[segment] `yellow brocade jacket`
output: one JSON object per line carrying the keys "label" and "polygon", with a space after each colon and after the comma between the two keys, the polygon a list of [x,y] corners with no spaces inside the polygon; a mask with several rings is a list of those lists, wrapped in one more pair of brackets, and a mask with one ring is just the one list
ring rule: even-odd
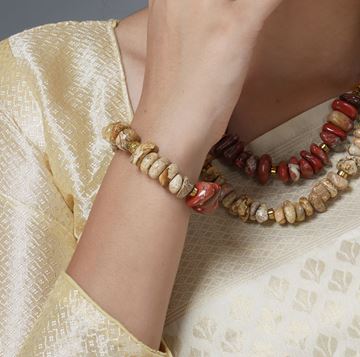
{"label": "yellow brocade jacket", "polygon": [[113,154],[111,148],[101,135],[102,128],[113,121],[131,122],[133,114],[127,90],[120,52],[114,30],[118,20],[111,19],[103,21],[69,21],[35,27],[14,35],[0,42],[0,205],[0,357],[19,357],[126,356],[130,357],[173,356],[163,338],[158,351],[150,348],[135,337],[118,321],[101,308],[65,271],[79,240],[96,194]]}

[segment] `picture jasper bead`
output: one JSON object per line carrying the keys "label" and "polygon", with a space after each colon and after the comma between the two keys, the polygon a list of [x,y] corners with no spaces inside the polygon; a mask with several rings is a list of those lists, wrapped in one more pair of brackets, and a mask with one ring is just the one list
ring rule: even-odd
{"label": "picture jasper bead", "polygon": [[296,220],[297,222],[301,222],[305,220],[306,217],[305,210],[302,205],[298,202],[293,202],[296,213]]}
{"label": "picture jasper bead", "polygon": [[260,202],[256,201],[255,201],[251,203],[250,208],[250,220],[255,221],[256,219],[256,212],[260,205]]}
{"label": "picture jasper bead", "polygon": [[336,166],[338,170],[342,170],[349,175],[356,175],[358,171],[358,168],[355,160],[351,158],[347,157],[339,160]]}
{"label": "picture jasper bead", "polygon": [[117,137],[121,130],[122,130],[128,127],[128,126],[119,122],[115,122],[117,123],[112,123],[106,126],[102,129],[102,137],[108,141],[113,145],[115,145],[115,142]]}
{"label": "picture jasper bead", "polygon": [[[129,149],[130,143],[136,141],[141,142],[141,138],[140,137],[136,132],[136,131],[129,127],[120,131],[115,141],[116,146],[121,150],[125,151],[129,151]],[[155,151],[157,150],[152,150]]]}
{"label": "picture jasper bead", "polygon": [[311,192],[312,192],[321,198],[324,203],[328,201],[331,197],[330,193],[327,189],[323,184],[319,182],[312,188]]}
{"label": "picture jasper bead", "polygon": [[176,195],[179,199],[182,199],[186,197],[193,189],[194,185],[186,175],[185,177],[184,175],[182,184],[179,190]]}
{"label": "picture jasper bead", "polygon": [[291,201],[287,200],[283,202],[283,208],[285,216],[286,219],[288,223],[292,224],[295,223],[296,219],[296,213],[295,208]]}
{"label": "picture jasper bead", "polygon": [[308,199],[308,198],[305,197],[304,196],[300,197],[299,202],[301,204],[305,211],[306,216],[309,217],[313,215],[314,213],[314,209],[312,205]]}
{"label": "picture jasper bead", "polygon": [[238,216],[238,209],[240,206],[243,200],[243,198],[241,197],[237,197],[230,206],[228,210],[228,211],[231,215]]}
{"label": "picture jasper bead", "polygon": [[332,171],[330,171],[329,173],[328,171],[327,177],[335,186],[339,191],[343,191],[343,190],[347,189],[348,185],[348,180],[340,176],[336,173]]}
{"label": "picture jasper bead", "polygon": [[152,164],[160,157],[158,153],[156,152],[150,152],[142,159],[139,167],[141,172],[148,174],[148,171]]}
{"label": "picture jasper bead", "polygon": [[236,142],[236,143],[230,146],[224,150],[223,155],[224,159],[229,163],[231,164],[240,153],[243,152],[244,148],[244,143],[239,141]]}
{"label": "picture jasper bead", "polygon": [[334,134],[340,138],[342,140],[346,139],[347,135],[346,132],[335,125],[329,122],[327,123],[325,123],[322,128],[322,131],[328,132]]}
{"label": "picture jasper bead", "polygon": [[258,223],[263,223],[267,221],[268,219],[268,209],[267,205],[263,203],[264,204],[260,204],[260,205],[256,212],[255,216]]}
{"label": "picture jasper bead", "polygon": [[170,163],[171,163],[169,159],[162,157],[160,157],[152,164],[148,171],[148,176],[152,178],[153,179],[157,179],[160,175]]}
{"label": "picture jasper bead", "polygon": [[169,191],[173,194],[175,194],[180,190],[183,180],[182,176],[179,174],[177,174],[170,182],[168,187]]}
{"label": "picture jasper bead", "polygon": [[280,224],[281,225],[286,224],[287,222],[283,208],[281,206],[275,209],[275,218],[276,222]]}
{"label": "picture jasper bead", "polygon": [[237,197],[237,193],[234,191],[231,192],[223,198],[221,202],[224,207],[228,209],[235,200]]}
{"label": "picture jasper bead", "polygon": [[282,161],[278,164],[277,173],[279,178],[282,182],[286,183],[289,181],[290,177],[288,166],[287,162],[286,161]]}
{"label": "picture jasper bead", "polygon": [[179,173],[179,169],[176,163],[171,163],[171,164],[167,166],[163,172],[159,175],[159,181],[161,185],[161,186],[166,187],[168,186],[170,182],[175,176],[175,175]]}
{"label": "picture jasper bead", "polygon": [[306,150],[302,150],[300,153],[301,157],[310,163],[311,166],[315,174],[316,174],[322,170],[323,166],[323,164],[321,160],[317,157],[313,155],[307,151]]}
{"label": "picture jasper bead", "polygon": [[338,100],[334,100],[332,104],[332,108],[336,111],[338,111],[344,114],[353,120],[356,119],[356,118],[358,114],[358,110],[352,105],[342,100],[336,99]]}
{"label": "picture jasper bead", "polygon": [[212,165],[211,165],[206,168],[202,169],[201,173],[201,177],[203,181],[208,181],[206,182],[217,180],[215,179],[221,175],[221,171],[216,167]]}
{"label": "picture jasper bead", "polygon": [[354,137],[359,138],[360,138],[360,129],[356,129],[356,131],[355,129],[353,133]]}
{"label": "picture jasper bead", "polygon": [[[130,162],[135,165],[140,166],[140,164],[142,160],[145,156],[151,152],[158,152],[159,149],[157,145],[153,143],[149,142],[144,142],[146,143],[141,143],[131,155],[130,158]],[[120,137],[121,133],[120,133],[118,137]]]}
{"label": "picture jasper bead", "polygon": [[308,161],[302,158],[302,159],[299,160],[300,170],[302,177],[307,178],[311,178],[314,174],[313,168],[312,167]]}
{"label": "picture jasper bead", "polygon": [[226,184],[221,185],[221,191],[219,197],[219,201],[221,202],[225,196],[229,194],[229,193],[234,191],[234,187],[230,184],[228,183],[224,183]]}
{"label": "picture jasper bead", "polygon": [[263,154],[260,158],[259,160],[257,172],[259,181],[262,184],[266,184],[269,179],[270,175],[270,170],[272,165],[272,161],[271,156],[267,154]]}
{"label": "picture jasper bead", "polygon": [[320,159],[324,165],[329,165],[330,163],[330,161],[327,153],[323,150],[317,145],[313,143],[312,143],[310,147],[310,150],[312,154]]}
{"label": "picture jasper bead", "polygon": [[360,147],[356,146],[355,144],[351,144],[349,148],[348,147],[348,152],[350,155],[359,156],[360,156]]}
{"label": "picture jasper bead", "polygon": [[338,194],[338,191],[334,184],[329,180],[329,179],[325,178],[320,181],[325,188],[326,186],[326,188],[330,194],[331,198],[335,198]]}
{"label": "picture jasper bead", "polygon": [[321,213],[326,211],[326,207],[320,196],[312,192],[311,192],[308,197],[309,201],[314,208],[317,212]]}
{"label": "picture jasper bead", "polygon": [[340,143],[341,145],[341,138],[338,136],[334,134],[327,131],[322,131],[320,134],[320,136],[324,143],[330,147],[331,149],[335,149]]}
{"label": "picture jasper bead", "polygon": [[360,97],[354,93],[348,92],[349,93],[345,93],[340,96],[340,100],[344,101],[349,104],[352,105],[358,110],[360,109]]}
{"label": "picture jasper bead", "polygon": [[328,119],[327,117],[328,122],[333,124],[346,132],[347,132],[353,129],[354,125],[354,123],[352,119],[351,119],[346,115],[339,111],[333,111],[333,112],[329,114]]}

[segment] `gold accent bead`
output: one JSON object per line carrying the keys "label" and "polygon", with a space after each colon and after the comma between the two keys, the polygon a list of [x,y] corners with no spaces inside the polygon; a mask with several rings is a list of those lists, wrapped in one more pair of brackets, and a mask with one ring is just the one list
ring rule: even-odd
{"label": "gold accent bead", "polygon": [[338,175],[346,179],[347,179],[349,175],[344,171],[342,170],[338,170],[337,175]]}
{"label": "gold accent bead", "polygon": [[189,194],[190,198],[191,197],[197,196],[196,195],[198,191],[198,189],[194,186],[192,190]]}
{"label": "gold accent bead", "polygon": [[138,147],[141,143],[137,141],[133,141],[135,142],[130,142],[128,145],[128,151],[132,154]]}
{"label": "gold accent bead", "polygon": [[276,165],[272,165],[270,172],[272,176],[273,174],[273,176],[277,175],[277,171],[278,167]]}
{"label": "gold accent bead", "polygon": [[275,220],[275,210],[273,208],[269,208],[268,211],[268,216],[270,220]]}
{"label": "gold accent bead", "polygon": [[330,151],[330,148],[326,143],[322,142],[319,146],[321,149],[327,153]]}

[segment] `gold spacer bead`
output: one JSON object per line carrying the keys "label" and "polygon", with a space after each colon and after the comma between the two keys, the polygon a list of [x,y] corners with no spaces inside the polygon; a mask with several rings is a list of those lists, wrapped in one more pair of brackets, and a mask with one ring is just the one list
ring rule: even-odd
{"label": "gold spacer bead", "polygon": [[326,143],[322,142],[319,146],[321,149],[327,153],[330,152],[330,148]]}
{"label": "gold spacer bead", "polygon": [[278,167],[276,165],[272,165],[270,172],[272,176],[273,174],[273,176],[277,175],[277,171]]}
{"label": "gold spacer bead", "polygon": [[198,190],[195,186],[194,186],[192,190],[189,194],[190,197],[193,197],[197,194]]}
{"label": "gold spacer bead", "polygon": [[337,175],[338,175],[346,179],[347,179],[349,175],[344,171],[342,170],[338,170]]}
{"label": "gold spacer bead", "polygon": [[268,212],[268,216],[270,220],[275,220],[275,210],[273,208],[269,208],[267,212]]}
{"label": "gold spacer bead", "polygon": [[128,150],[131,154],[137,149],[140,144],[140,142],[136,141],[132,141],[134,142],[130,142],[128,145],[128,149],[127,147]]}

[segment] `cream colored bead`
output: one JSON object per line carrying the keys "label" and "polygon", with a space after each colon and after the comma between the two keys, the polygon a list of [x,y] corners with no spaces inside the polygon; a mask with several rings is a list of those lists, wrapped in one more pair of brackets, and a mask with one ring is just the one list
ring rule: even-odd
{"label": "cream colored bead", "polygon": [[152,164],[148,172],[148,176],[154,179],[157,179],[160,175],[170,163],[170,160],[166,158],[162,157],[160,157]]}
{"label": "cream colored bead", "polygon": [[167,187],[172,179],[176,176],[175,175],[179,173],[179,169],[177,165],[178,164],[172,163],[166,167],[164,171],[160,174],[159,179],[160,184],[165,187]]}
{"label": "cream colored bead", "polygon": [[141,143],[132,154],[130,157],[130,162],[135,165],[139,166],[144,156],[151,152],[158,152],[158,148],[156,144],[149,142],[144,142],[146,143]]}
{"label": "cream colored bead", "polygon": [[249,217],[251,221],[255,221],[256,219],[256,212],[260,205],[260,202],[256,201],[255,201],[251,203],[250,208],[250,217]]}
{"label": "cream colored bead", "polygon": [[277,223],[282,224],[280,225],[286,224],[287,221],[285,215],[283,208],[281,206],[275,209],[275,219]]}
{"label": "cream colored bead", "polygon": [[309,217],[313,215],[314,213],[314,209],[310,202],[306,197],[302,196],[301,198],[300,196],[299,203],[301,204],[305,211],[306,216]]}
{"label": "cream colored bead", "polygon": [[337,164],[336,166],[338,170],[342,170],[343,171],[349,175],[356,175],[358,171],[358,168],[356,162],[353,158],[347,157],[346,158],[340,159]]}
{"label": "cream colored bead", "polygon": [[132,142],[136,141],[141,142],[141,138],[140,137],[136,132],[136,131],[129,127],[128,127],[119,132],[115,142],[117,147],[121,150],[128,151],[129,149],[129,144]]}
{"label": "cream colored bead", "polygon": [[223,198],[221,202],[224,207],[228,209],[230,208],[232,203],[234,202],[237,197],[237,193],[234,191],[231,192]]}
{"label": "cream colored bead", "polygon": [[263,204],[260,205],[256,212],[256,221],[259,223],[263,223],[267,221],[268,219],[268,209],[267,205],[263,203]]}
{"label": "cream colored bead", "polygon": [[338,191],[334,184],[329,180],[329,179],[325,178],[320,181],[326,188],[330,194],[331,198],[335,198],[338,194]]}
{"label": "cream colored bead", "polygon": [[319,182],[312,188],[311,192],[312,192],[319,196],[324,203],[326,203],[331,197],[330,193],[324,185],[320,182]]}
{"label": "cream colored bead", "polygon": [[329,173],[328,171],[327,177],[336,187],[337,189],[341,191],[346,189],[348,186],[348,180],[336,174],[335,172],[331,171]]}
{"label": "cream colored bead", "polygon": [[305,220],[306,214],[305,215],[305,210],[302,205],[298,202],[295,202],[293,203],[295,208],[296,214],[296,220],[297,222],[301,222]]}
{"label": "cream colored bead", "polygon": [[357,129],[353,131],[353,136],[357,138],[360,138],[360,129]]}
{"label": "cream colored bead", "polygon": [[308,198],[310,202],[317,212],[321,213],[326,211],[326,207],[324,202],[322,201],[321,197],[313,192],[311,192],[308,197]]}
{"label": "cream colored bead", "polygon": [[358,156],[360,156],[360,147],[356,146],[355,144],[351,144],[348,149],[348,153],[351,155]]}
{"label": "cream colored bead", "polygon": [[159,154],[155,152],[151,152],[148,154],[142,159],[139,167],[141,172],[148,174],[148,171],[152,164],[159,158]]}
{"label": "cream colored bead", "polygon": [[173,194],[177,194],[180,189],[182,185],[183,179],[181,175],[179,174],[177,174],[170,182],[168,187],[169,191]]}
{"label": "cream colored bead", "polygon": [[116,139],[121,130],[122,130],[128,127],[128,126],[119,122],[115,122],[117,123],[112,123],[108,125],[102,129],[102,137],[108,141],[112,144],[115,145]]}
{"label": "cream colored bead", "polygon": [[192,190],[194,186],[194,185],[187,176],[184,176],[181,188],[180,189],[177,193],[177,197],[181,199],[185,198]]}
{"label": "cream colored bead", "polygon": [[242,199],[239,205],[238,210],[238,214],[240,219],[244,222],[248,221],[248,220],[250,216],[250,208],[252,201],[253,200],[246,195],[242,195],[241,198]]}
{"label": "cream colored bead", "polygon": [[351,124],[352,120],[347,116],[341,112],[339,111],[334,110],[329,114],[327,119],[328,121],[329,122],[335,125],[340,128],[346,132],[348,132],[351,127]]}
{"label": "cream colored bead", "polygon": [[283,202],[283,208],[284,212],[287,222],[291,224],[295,223],[296,219],[296,213],[295,208],[291,201],[287,200]]}

